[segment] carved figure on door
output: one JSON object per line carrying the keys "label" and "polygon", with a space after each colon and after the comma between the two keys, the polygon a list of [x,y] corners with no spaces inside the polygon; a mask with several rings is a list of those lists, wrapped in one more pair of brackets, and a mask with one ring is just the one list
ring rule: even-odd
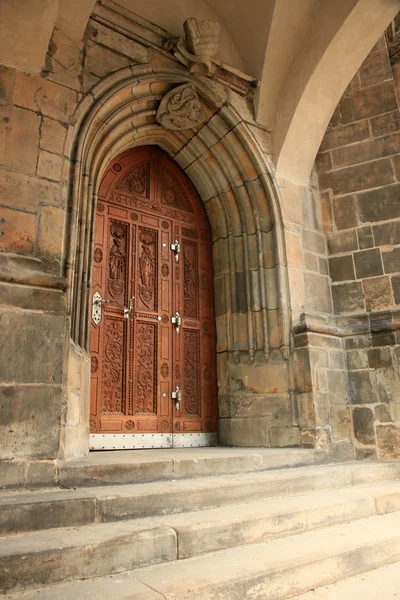
{"label": "carved figure on door", "polygon": [[142,283],[145,287],[153,287],[154,283],[154,259],[152,254],[150,248],[143,244],[141,254],[139,261],[140,269],[140,275]]}

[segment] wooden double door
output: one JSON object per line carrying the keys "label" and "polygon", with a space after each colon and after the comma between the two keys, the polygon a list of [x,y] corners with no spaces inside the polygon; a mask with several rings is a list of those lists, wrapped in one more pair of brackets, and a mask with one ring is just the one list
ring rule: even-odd
{"label": "wooden double door", "polygon": [[90,346],[91,369],[90,449],[137,448],[214,445],[216,441],[217,421],[215,332],[211,237],[209,223],[202,203],[193,185],[175,162],[157,146],[147,146],[125,152],[112,161],[103,177],[98,194],[93,261]]}

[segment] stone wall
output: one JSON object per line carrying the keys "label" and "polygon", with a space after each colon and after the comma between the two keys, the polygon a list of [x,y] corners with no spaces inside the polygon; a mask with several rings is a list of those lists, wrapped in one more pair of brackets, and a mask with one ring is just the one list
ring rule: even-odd
{"label": "stone wall", "polygon": [[[1,458],[23,461],[21,470],[9,465],[10,482],[41,483],[52,460],[83,454],[88,451],[88,414],[90,365],[87,349],[88,298],[90,294],[90,263],[92,239],[90,212],[96,199],[95,192],[101,170],[95,161],[109,152],[109,161],[127,135],[131,147],[152,141],[165,147],[190,176],[206,204],[213,232],[218,346],[218,371],[220,410],[220,442],[233,445],[292,446],[300,445],[300,432],[290,382],[288,295],[283,243],[281,239],[279,211],[269,173],[269,134],[255,122],[251,93],[251,78],[219,69],[219,80],[196,79],[164,49],[164,32],[153,26],[150,47],[135,41],[129,20],[98,5],[99,14],[89,21],[81,49],[55,31],[42,75],[34,76],[4,67],[0,74],[2,144],[0,148],[0,317],[4,339],[0,352],[0,395],[3,412],[0,421]],[[154,119],[161,97],[179,82],[193,79],[206,100],[207,122],[198,132],[166,134]],[[118,20],[118,28],[106,24],[107,17]],[[124,110],[128,110],[130,119],[123,120]]]}
{"label": "stone wall", "polygon": [[357,458],[400,458],[400,331],[400,116],[398,98],[400,83],[397,62],[391,63],[385,37],[382,37],[363,64],[349,86],[336,109],[321,146],[317,161],[324,228],[328,240],[329,269],[332,280],[332,298],[338,332],[344,345],[348,370],[348,395],[351,406],[351,419],[355,440]]}
{"label": "stone wall", "polygon": [[[220,443],[229,445],[321,447],[337,459],[397,456],[400,415],[398,322],[395,309],[399,302],[399,225],[397,201],[400,124],[394,78],[382,39],[349,87],[328,129],[317,162],[318,172],[306,186],[274,175],[270,133],[255,120],[252,79],[221,64],[214,78],[195,77],[166,49],[172,39],[166,31],[141,21],[133,24],[127,16],[98,3],[79,46],[55,29],[42,75],[30,75],[5,67],[0,70],[0,318],[4,343],[0,347],[0,430],[1,458],[21,461],[18,468],[7,462],[10,482],[41,483],[52,474],[51,460],[83,454],[88,450],[89,357],[87,351],[93,221],[91,217],[101,173],[111,158],[129,147],[154,142],[168,151],[191,178],[206,206],[212,229],[216,308]],[[154,120],[161,97],[177,84],[192,80],[203,102],[208,119],[196,130],[167,133]]]}

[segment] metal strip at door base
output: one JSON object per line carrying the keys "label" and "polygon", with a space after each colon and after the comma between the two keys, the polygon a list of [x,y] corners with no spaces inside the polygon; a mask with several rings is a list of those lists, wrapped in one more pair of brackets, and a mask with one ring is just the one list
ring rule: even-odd
{"label": "metal strip at door base", "polygon": [[89,450],[110,450],[114,449],[118,450],[127,449],[151,449],[174,448],[202,447],[217,446],[217,433],[186,433],[174,434],[170,433],[162,434],[123,434],[119,433],[115,434],[109,433],[107,434],[90,434],[89,445]]}

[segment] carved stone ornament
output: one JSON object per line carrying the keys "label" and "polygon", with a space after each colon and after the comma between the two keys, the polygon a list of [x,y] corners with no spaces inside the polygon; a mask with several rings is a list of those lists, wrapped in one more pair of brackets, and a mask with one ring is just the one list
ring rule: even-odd
{"label": "carved stone ornament", "polygon": [[189,18],[184,23],[185,39],[179,38],[172,48],[173,53],[179,61],[189,68],[191,73],[208,76],[214,74],[218,66],[212,60],[217,53],[219,48],[219,40],[220,28],[219,23],[211,20],[201,20],[194,18]]}
{"label": "carved stone ornament", "polygon": [[190,129],[202,123],[205,119],[205,115],[198,96],[193,84],[184,84],[175,88],[166,94],[161,101],[157,113],[156,118],[158,123],[167,129],[178,130]]}

